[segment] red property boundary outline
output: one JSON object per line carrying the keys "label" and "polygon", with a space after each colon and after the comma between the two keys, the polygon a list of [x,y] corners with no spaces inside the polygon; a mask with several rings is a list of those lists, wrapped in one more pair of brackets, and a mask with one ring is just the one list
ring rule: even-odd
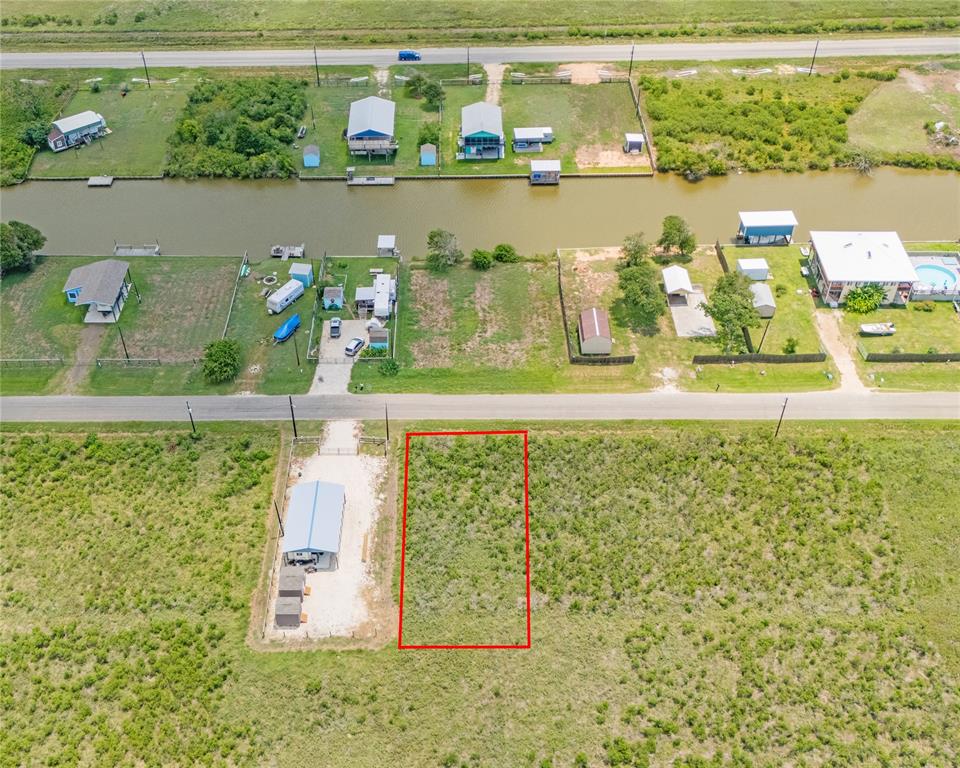
{"label": "red property boundary outline", "polygon": [[[402,529],[402,543],[399,599],[398,650],[467,650],[490,649],[511,649],[515,650],[530,649],[532,644],[531,611],[530,535],[529,496],[528,430],[482,430],[478,431],[455,431],[407,432],[405,442]],[[411,437],[456,436],[464,435],[523,435],[525,547],[526,609],[526,643],[513,645],[507,644],[428,644],[422,645],[404,644],[402,639],[405,571],[409,458]]]}

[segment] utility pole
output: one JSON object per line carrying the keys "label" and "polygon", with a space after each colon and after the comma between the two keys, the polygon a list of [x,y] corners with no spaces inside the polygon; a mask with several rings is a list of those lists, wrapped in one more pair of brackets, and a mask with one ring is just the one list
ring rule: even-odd
{"label": "utility pole", "polygon": [[766,335],[772,321],[771,317],[766,325],[756,351],[759,355]]}
{"label": "utility pole", "polygon": [[296,355],[297,365],[302,374],[302,367],[299,355],[298,347],[297,342],[296,335],[294,332],[293,338],[295,353]]}
{"label": "utility pole", "polygon": [[298,437],[297,426],[295,418],[294,410],[294,406],[292,400],[292,396],[288,395],[288,399],[294,435],[295,439]]}
{"label": "utility pole", "polygon": [[467,82],[469,85],[470,79],[469,81],[470,75],[470,49],[469,44],[466,49],[466,74]]}
{"label": "utility pole", "polygon": [[141,49],[141,53],[140,51],[148,87],[148,89],[151,89],[151,86],[149,74],[146,63],[144,53]]}
{"label": "utility pole", "polygon": [[118,331],[126,360],[129,361],[130,357],[127,350],[122,332],[118,322],[116,322],[116,326]]}
{"label": "utility pole", "polygon": [[191,425],[192,431],[196,435],[196,428],[191,408],[189,402],[190,401],[186,401],[186,405]]}
{"label": "utility pole", "polygon": [[628,79],[632,75],[632,71],[634,60],[635,43],[632,43],[631,46],[630,61],[628,75]]}
{"label": "utility pole", "polygon": [[318,62],[316,45],[314,45],[313,50],[315,62],[316,82],[317,87],[321,86],[320,85],[319,68]]}
{"label": "utility pole", "polygon": [[808,76],[813,74],[814,70],[814,66],[820,41],[821,40],[817,39],[814,52],[809,71]]}
{"label": "utility pole", "polygon": [[779,433],[784,417],[786,406],[787,406],[788,398],[785,398],[775,434],[775,439],[779,434]]}
{"label": "utility pole", "polygon": [[384,407],[385,428],[386,440],[389,441],[390,434],[389,429],[388,407],[385,402]]}
{"label": "utility pole", "polygon": [[278,521],[280,535],[281,537],[285,536],[280,510],[275,497],[273,501]]}

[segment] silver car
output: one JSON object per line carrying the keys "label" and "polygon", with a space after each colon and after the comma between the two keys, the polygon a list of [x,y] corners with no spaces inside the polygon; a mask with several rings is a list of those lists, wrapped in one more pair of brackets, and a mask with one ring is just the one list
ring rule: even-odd
{"label": "silver car", "polygon": [[352,338],[345,348],[345,354],[348,356],[356,356],[362,349],[365,345],[365,342],[360,338]]}

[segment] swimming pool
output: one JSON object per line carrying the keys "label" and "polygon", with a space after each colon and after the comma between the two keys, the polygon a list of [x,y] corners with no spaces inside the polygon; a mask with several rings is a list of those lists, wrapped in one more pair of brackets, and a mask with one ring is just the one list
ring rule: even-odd
{"label": "swimming pool", "polygon": [[927,263],[914,266],[920,281],[937,289],[945,289],[950,290],[957,286],[958,279],[956,273],[947,267]]}

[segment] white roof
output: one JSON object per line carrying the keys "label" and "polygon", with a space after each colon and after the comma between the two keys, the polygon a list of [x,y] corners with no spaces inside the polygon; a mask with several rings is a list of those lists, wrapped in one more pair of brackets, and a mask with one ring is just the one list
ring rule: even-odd
{"label": "white roof", "polygon": [[643,133],[625,133],[625,139],[629,142],[641,142],[645,141],[645,137]]}
{"label": "white roof", "polygon": [[387,310],[389,306],[391,289],[391,275],[384,273],[376,275],[374,286],[374,300],[375,312],[383,312]]}
{"label": "white roof", "polygon": [[105,121],[100,114],[90,110],[88,110],[80,113],[53,121],[53,125],[63,133],[65,134],[75,130]]}
{"label": "white roof", "polygon": [[478,102],[463,107],[461,115],[462,127],[462,136],[469,136],[480,132],[484,132],[503,137],[502,118],[502,112],[500,106],[486,102]]}
{"label": "white roof", "polygon": [[737,260],[738,269],[742,271],[751,270],[769,270],[769,266],[767,262],[764,258],[746,258]]}
{"label": "white roof", "polygon": [[532,172],[560,172],[561,168],[561,160],[532,160],[530,166]]}
{"label": "white roof", "polygon": [[793,212],[789,210],[782,210],[780,211],[743,211],[739,212],[739,216],[741,224],[748,227],[777,226],[797,226],[798,222]]}
{"label": "white roof", "polygon": [[895,282],[914,283],[918,277],[897,233],[893,231],[855,232],[849,231],[811,231],[810,236],[825,278],[829,282],[872,282],[891,283]]}
{"label": "white roof", "polygon": [[311,551],[335,553],[339,552],[345,495],[344,485],[318,481],[296,484],[292,489],[284,527],[283,552]]}
{"label": "white roof", "polygon": [[396,235],[379,235],[377,242],[377,249],[391,249],[395,248],[396,242]]}
{"label": "white roof", "polygon": [[312,264],[304,263],[295,263],[290,266],[288,273],[290,275],[300,274],[304,275],[312,273]]}
{"label": "white roof", "polygon": [[375,288],[372,286],[362,286],[355,289],[355,301],[357,302],[374,300],[375,296]]}
{"label": "white roof", "polygon": [[672,265],[662,270],[664,284],[667,294],[680,293],[692,293],[693,289],[688,272],[685,268],[677,265]]}
{"label": "white roof", "polygon": [[352,103],[350,108],[347,132],[348,137],[367,132],[371,132],[386,136],[393,136],[394,132],[395,112],[395,102],[375,96],[370,96]]}
{"label": "white roof", "polygon": [[772,291],[767,283],[759,282],[750,283],[750,289],[753,295],[753,306],[757,308],[766,306],[775,308],[776,306]]}
{"label": "white roof", "polygon": [[553,133],[552,127],[542,127],[517,127],[513,129],[514,138],[520,140],[540,139]]}

